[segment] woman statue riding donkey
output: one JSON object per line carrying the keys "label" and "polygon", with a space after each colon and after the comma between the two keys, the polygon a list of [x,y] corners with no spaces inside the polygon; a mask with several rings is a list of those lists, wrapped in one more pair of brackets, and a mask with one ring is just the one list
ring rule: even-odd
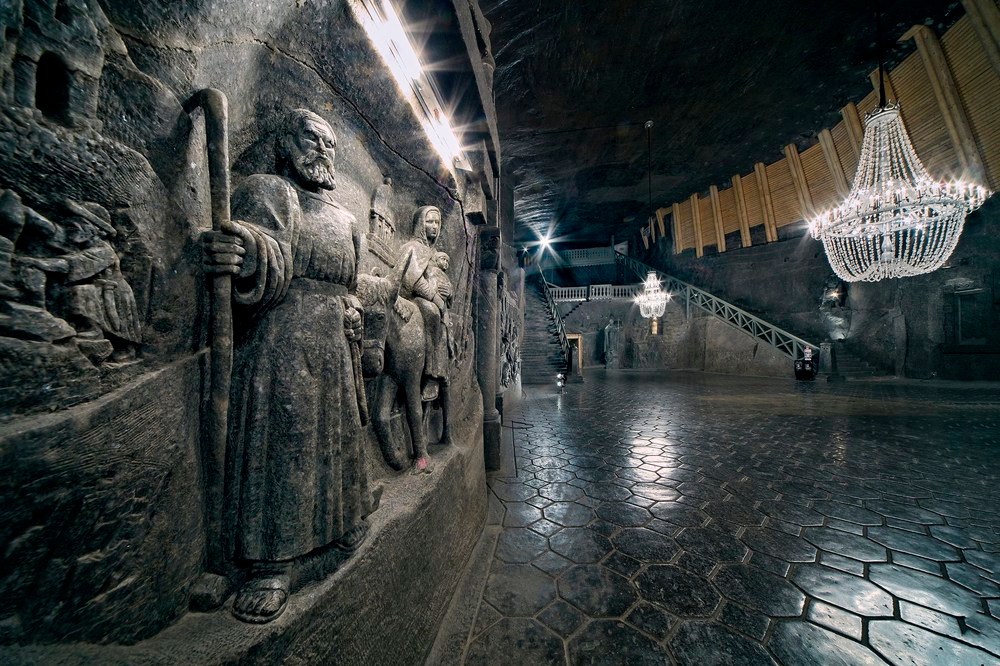
{"label": "woman statue riding donkey", "polygon": [[[441,228],[441,211],[435,206],[423,206],[414,214],[413,239],[402,246],[393,277],[389,279],[362,276],[358,292],[366,311],[366,367],[380,368],[372,421],[386,460],[394,469],[401,469],[407,464],[391,434],[390,420],[397,393],[402,388],[413,451],[413,471],[430,472],[424,423],[425,404],[440,398],[442,410],[442,444],[450,444],[448,367],[452,349],[448,310],[452,302],[453,288],[447,276],[448,255],[435,247]],[[372,354],[381,350],[380,340],[384,340],[384,363],[370,360]]]}

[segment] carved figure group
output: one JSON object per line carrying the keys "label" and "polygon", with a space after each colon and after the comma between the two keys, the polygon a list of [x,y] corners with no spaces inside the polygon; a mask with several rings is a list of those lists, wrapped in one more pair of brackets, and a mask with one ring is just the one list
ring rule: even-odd
{"label": "carved figure group", "polygon": [[109,357],[118,362],[133,358],[141,341],[141,320],[131,286],[122,274],[119,255],[111,241],[117,234],[107,210],[95,203],[65,200],[52,221],[23,204],[13,191],[5,191],[0,197],[0,297],[5,300],[5,317],[0,326],[6,336],[52,342],[72,337],[82,353],[97,364]]}
{"label": "carved figure group", "polygon": [[373,414],[373,426],[387,462],[395,469],[402,469],[408,462],[399,452],[401,447],[393,439],[391,416],[397,397],[401,396],[413,451],[412,462],[415,471],[429,471],[425,417],[429,403],[439,399],[442,410],[442,443],[450,444],[448,361],[454,355],[448,313],[453,294],[453,287],[446,273],[449,266],[448,254],[432,249],[439,235],[441,219],[440,210],[432,206],[424,206],[414,214],[414,240],[403,245],[393,277],[378,289],[363,290],[371,296],[363,297],[366,314],[366,344],[371,349],[384,350],[384,364],[376,384]]}
{"label": "carved figure group", "polygon": [[[450,441],[448,426],[449,307],[454,289],[447,275],[448,255],[435,249],[442,221],[439,208],[421,207],[414,216],[414,239],[402,246],[390,279],[358,274],[365,236],[354,218],[330,194],[335,187],[336,136],[327,121],[302,109],[290,112],[276,144],[277,175],[251,175],[231,197],[232,222],[222,230],[204,234],[207,272],[232,274],[235,342],[225,473],[224,541],[229,558],[247,563],[246,575],[233,604],[233,615],[246,622],[265,623],[281,615],[291,592],[290,570],[301,557],[330,548],[350,552],[357,548],[368,529],[365,519],[378,503],[369,490],[364,452],[366,398],[362,376],[376,377],[374,429],[385,451],[391,436],[391,410],[402,388],[416,471],[429,471],[423,403],[439,398],[444,416],[444,442]],[[406,462],[386,456],[390,464],[401,469]]]}

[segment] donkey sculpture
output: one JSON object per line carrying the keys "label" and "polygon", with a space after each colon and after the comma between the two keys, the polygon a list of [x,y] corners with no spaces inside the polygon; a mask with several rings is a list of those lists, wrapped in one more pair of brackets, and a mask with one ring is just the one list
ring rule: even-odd
{"label": "donkey sculpture", "polygon": [[[408,262],[400,269],[394,270],[391,278],[360,275],[358,293],[364,307],[365,342],[362,363],[366,377],[374,377],[376,382],[372,420],[376,435],[387,463],[394,469],[401,470],[410,462],[392,440],[391,415],[397,396],[401,393],[413,450],[412,465],[415,472],[430,472],[425,423],[425,405],[421,393],[425,356],[424,324],[418,307],[411,301],[398,295],[402,277],[408,267]],[[441,382],[439,392],[442,411],[442,443],[450,443],[448,382]]]}

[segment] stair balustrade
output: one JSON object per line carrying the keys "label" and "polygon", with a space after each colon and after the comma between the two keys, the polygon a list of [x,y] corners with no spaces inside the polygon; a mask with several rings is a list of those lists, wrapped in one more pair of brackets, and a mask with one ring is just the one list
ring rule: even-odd
{"label": "stair balustrade", "polygon": [[806,347],[811,348],[818,359],[819,345],[808,342],[733,305],[705,291],[693,286],[623,254],[615,252],[616,261],[628,269],[633,270],[642,280],[650,270],[657,274],[663,287],[679,302],[681,298],[688,309],[693,304],[712,315],[766,343],[793,359],[801,358]]}
{"label": "stair balustrade", "polygon": [[544,278],[544,276],[540,276],[545,300],[556,327],[562,352],[562,358],[567,367],[569,366],[570,354],[571,352],[570,347],[563,323],[551,290],[551,286]]}

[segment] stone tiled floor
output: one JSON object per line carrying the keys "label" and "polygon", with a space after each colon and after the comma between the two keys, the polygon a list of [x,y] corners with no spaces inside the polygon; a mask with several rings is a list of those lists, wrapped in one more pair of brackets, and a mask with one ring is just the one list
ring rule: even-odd
{"label": "stone tiled floor", "polygon": [[739,378],[695,374],[591,373],[584,384],[526,388],[526,401],[505,419],[515,446],[517,476],[491,479],[491,491],[503,503],[502,524],[463,652],[464,664],[806,664],[1000,664],[1000,387],[886,382],[834,384]]}

